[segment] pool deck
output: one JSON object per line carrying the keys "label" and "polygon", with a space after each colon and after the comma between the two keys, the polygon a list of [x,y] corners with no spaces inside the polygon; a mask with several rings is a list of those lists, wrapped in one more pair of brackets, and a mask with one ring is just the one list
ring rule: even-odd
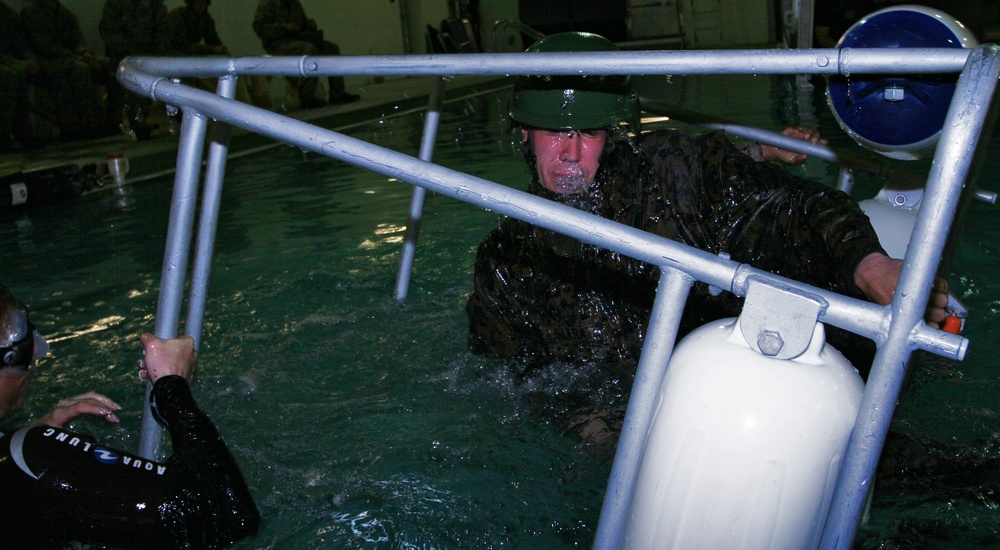
{"label": "pool deck", "polygon": [[[130,169],[127,180],[134,183],[171,173],[175,170],[178,137],[168,132],[147,139],[135,141],[123,135],[119,135],[79,142],[52,142],[37,150],[8,152],[0,153],[0,165],[18,165],[25,171],[73,163],[82,166],[95,162],[100,173],[106,171],[106,157],[111,154],[123,154],[129,159]],[[348,91],[362,96],[359,101],[344,105],[330,106],[309,110],[292,110],[286,113],[290,117],[312,123],[328,129],[341,130],[355,124],[410,110],[426,108],[433,82],[432,78],[396,78],[379,83],[349,88]],[[446,100],[480,92],[502,89],[510,84],[510,79],[494,77],[459,77],[447,81],[444,91]],[[274,140],[238,128],[233,131],[230,143],[230,155],[244,154],[278,144]]]}

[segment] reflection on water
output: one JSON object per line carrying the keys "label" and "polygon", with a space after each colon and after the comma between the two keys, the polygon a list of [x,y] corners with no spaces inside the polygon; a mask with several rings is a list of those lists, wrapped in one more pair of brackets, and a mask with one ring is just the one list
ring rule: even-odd
{"label": "reflection on water", "polygon": [[[477,242],[499,222],[497,216],[447,198],[429,195],[408,302],[396,304],[392,295],[411,187],[335,161],[281,146],[263,155],[229,161],[195,394],[229,442],[258,501],[265,522],[258,537],[244,548],[457,548],[590,546],[610,466],[610,445],[577,437],[569,425],[615,425],[627,391],[596,368],[573,370],[554,366],[530,384],[518,384],[503,366],[468,355],[464,309]],[[74,203],[35,211],[2,224],[0,255],[6,283],[31,306],[34,322],[53,342],[51,357],[37,366],[27,417],[38,417],[61,397],[93,389],[104,391],[125,406],[119,427],[83,419],[72,426],[129,450],[136,447],[142,391],[137,375],[138,333],[153,327],[170,195],[170,180],[159,180],[133,188],[133,209],[118,210],[110,197],[91,196]],[[1000,285],[996,278],[1000,221],[997,207],[975,204],[949,279],[971,312],[967,334],[972,342],[966,362],[956,363],[922,355],[914,362],[895,425],[906,443],[899,445],[899,475],[887,475],[876,491],[871,522],[858,539],[865,548],[958,547],[995,542],[1000,524],[996,478],[997,382],[990,358],[1000,354],[993,327],[1000,316]],[[445,114],[435,161],[523,189],[527,175],[506,131],[502,97],[485,97],[456,104]],[[793,120],[796,99],[783,80],[745,77],[739,83],[675,77],[645,84],[677,105],[776,129]],[[364,139],[384,139],[396,150],[417,154],[421,119],[410,116],[385,120],[351,132]],[[836,171],[812,160],[799,170],[832,183]],[[823,110],[816,122],[832,142],[846,143],[831,119]],[[1000,154],[992,155],[982,187],[996,191]],[[861,181],[858,192],[870,195],[880,184]]]}

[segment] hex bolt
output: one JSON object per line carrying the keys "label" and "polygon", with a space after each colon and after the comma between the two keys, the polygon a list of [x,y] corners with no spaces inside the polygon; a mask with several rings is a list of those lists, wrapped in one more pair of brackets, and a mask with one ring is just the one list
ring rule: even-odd
{"label": "hex bolt", "polygon": [[784,344],[782,337],[779,332],[768,330],[762,330],[759,335],[757,342],[759,350],[763,355],[771,357],[776,356],[781,350]]}
{"label": "hex bolt", "polygon": [[895,102],[903,101],[905,98],[905,91],[903,88],[895,87],[886,87],[883,92],[883,97],[886,101]]}

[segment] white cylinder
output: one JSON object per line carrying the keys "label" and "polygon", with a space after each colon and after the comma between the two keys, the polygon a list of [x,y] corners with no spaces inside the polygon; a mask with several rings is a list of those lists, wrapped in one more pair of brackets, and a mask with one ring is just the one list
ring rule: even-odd
{"label": "white cylinder", "polygon": [[859,205],[868,217],[879,239],[880,244],[890,257],[900,259],[904,258],[915,223],[922,197],[923,189],[918,189],[902,191],[895,191],[891,189],[882,189],[875,197],[861,201]]}
{"label": "white cylinder", "polygon": [[642,460],[623,542],[626,549],[805,549],[817,547],[840,466],[863,394],[863,383],[855,368],[836,350],[826,345],[823,324],[817,323],[807,351],[793,360],[770,359],[750,349],[734,318],[708,324],[689,335],[676,347],[660,389],[659,400]]}

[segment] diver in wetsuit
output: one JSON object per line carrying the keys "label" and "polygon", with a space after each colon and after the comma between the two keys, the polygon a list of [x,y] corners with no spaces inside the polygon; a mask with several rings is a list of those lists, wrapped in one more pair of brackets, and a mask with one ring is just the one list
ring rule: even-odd
{"label": "diver in wetsuit", "polygon": [[[511,118],[520,126],[526,161],[533,175],[528,192],[716,254],[822,288],[883,304],[889,303],[903,263],[886,257],[866,216],[848,195],[826,186],[794,176],[769,160],[790,160],[785,152],[756,145],[738,148],[720,132],[696,135],[672,131],[657,131],[639,135],[637,96],[627,76],[519,76],[515,81]],[[476,257],[473,292],[467,304],[470,351],[481,355],[519,359],[526,369],[556,360],[578,364],[588,362],[617,367],[626,376],[635,371],[659,276],[659,268],[509,217],[482,241]],[[703,282],[693,287],[682,319],[681,335],[709,321],[739,315],[742,299],[730,293],[713,294]],[[614,43],[586,32],[550,35],[529,48],[528,52],[615,51]],[[851,359],[860,371],[869,368],[875,348],[871,341],[828,326],[828,341]],[[926,320],[933,325],[943,320],[947,289],[941,286],[932,294]]]}
{"label": "diver in wetsuit", "polygon": [[[197,407],[188,385],[198,357],[190,337],[162,341],[147,332],[140,337],[144,348],[143,377],[152,382],[156,414],[170,431],[173,453],[165,463],[157,463],[102,446],[92,438],[63,429],[61,425],[79,414],[105,415],[112,422],[118,406],[108,398],[92,393],[63,401],[39,423],[12,429],[0,428],[0,545],[4,548],[63,548],[72,541],[130,548],[216,548],[228,546],[256,532],[261,518],[235,461],[209,418]],[[24,307],[0,284],[0,420],[6,419],[21,406],[32,362],[45,354],[47,346],[32,324]]]}

